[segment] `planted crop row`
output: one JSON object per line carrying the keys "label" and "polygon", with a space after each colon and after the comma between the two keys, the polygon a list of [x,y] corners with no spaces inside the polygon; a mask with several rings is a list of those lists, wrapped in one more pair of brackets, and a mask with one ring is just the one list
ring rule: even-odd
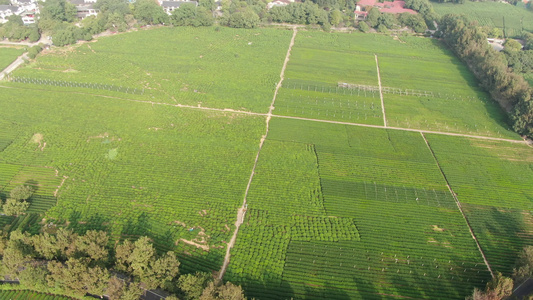
{"label": "planted crop row", "polygon": [[73,299],[66,296],[62,296],[46,293],[40,293],[35,291],[23,290],[0,290],[0,299],[19,300],[62,300]]}
{"label": "planted crop row", "polygon": [[312,217],[295,215],[297,216],[293,216],[293,225],[290,227],[292,240],[310,241],[314,240],[323,241],[329,241],[360,240],[359,234],[354,220],[349,218],[325,217]]}

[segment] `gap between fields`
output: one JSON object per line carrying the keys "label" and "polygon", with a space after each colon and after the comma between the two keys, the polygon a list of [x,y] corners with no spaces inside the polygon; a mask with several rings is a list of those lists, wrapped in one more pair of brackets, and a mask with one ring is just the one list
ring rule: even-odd
{"label": "gap between fields", "polygon": [[383,117],[384,127],[387,128],[387,123],[385,111],[383,95],[382,90],[382,86],[380,76],[380,71],[379,67],[378,58],[376,54],[374,54],[375,56],[375,60],[376,64],[378,81],[380,98],[381,102],[382,111]]}
{"label": "gap between fields", "polygon": [[474,240],[481,255],[487,268],[491,275],[494,279],[494,274],[487,259],[477,239],[469,222],[455,193],[451,187],[448,180],[441,167],[435,155],[435,154],[426,138],[423,132],[420,133],[433,157],[438,168],[446,183],[447,187],[455,200],[456,204],[464,219],[471,235]]}
{"label": "gap between fields", "polygon": [[259,157],[265,141],[269,132],[269,123],[273,115],[272,113],[275,108],[275,102],[278,92],[282,85],[285,70],[290,58],[291,51],[297,34],[297,27],[293,27],[293,34],[288,49],[280,74],[280,79],[276,87],[268,113],[266,115],[266,129],[265,133],[261,138],[258,151],[256,155],[254,163],[245,192],[242,206],[238,210],[237,215],[237,219],[235,223],[235,229],[232,237],[230,241],[227,245],[226,253],[222,267],[219,273],[218,278],[221,280],[225,274],[230,261],[231,254],[230,252],[235,243],[240,226],[243,222],[247,208],[247,197],[253,178]]}

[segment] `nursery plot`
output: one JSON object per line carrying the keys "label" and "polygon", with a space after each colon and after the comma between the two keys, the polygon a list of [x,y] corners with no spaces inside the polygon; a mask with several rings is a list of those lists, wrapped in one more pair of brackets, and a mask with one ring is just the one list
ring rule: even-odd
{"label": "nursery plot", "polygon": [[517,144],[505,142],[462,138],[433,135],[427,135],[428,140],[437,158],[453,189],[457,193],[459,200],[463,203],[529,210],[533,210],[533,205],[531,201],[533,194],[531,187],[533,180],[533,155],[530,147],[523,144]]}
{"label": "nursery plot", "polygon": [[475,98],[464,98],[425,96],[415,96],[392,94],[384,94],[384,99],[388,125],[392,127],[398,127],[433,131],[450,132],[481,136],[486,136],[511,139],[519,139],[518,135],[510,129],[505,116],[497,106]]}
{"label": "nursery plot", "polygon": [[[107,86],[121,87],[138,92],[143,90],[143,95],[124,95],[156,102],[177,103],[189,105],[250,110],[260,112],[267,112],[291,38],[292,30],[262,29],[245,30],[222,27],[217,30],[213,27],[201,28],[181,27],[152,29],[102,38],[95,42],[57,49],[49,53],[41,54],[36,61],[14,72],[14,76],[39,80],[65,81],[66,88],[61,89],[78,90],[95,94],[106,93]],[[70,87],[68,82],[93,84],[88,88]],[[42,83],[39,88],[55,88]]]}
{"label": "nursery plot", "polygon": [[378,125],[383,125],[383,118],[379,93],[375,92],[367,92],[356,90],[341,89],[329,87],[324,90],[330,90],[334,93],[324,92],[317,92],[321,90],[315,86],[318,91],[310,91],[298,89],[300,86],[286,84],[287,88],[282,89],[276,100],[276,108],[274,112],[278,115],[294,116],[299,117],[367,124]]}
{"label": "nursery plot", "polygon": [[[272,299],[283,298],[336,299],[349,297],[355,299],[381,299],[385,296],[398,297],[456,299],[468,295],[474,286],[482,286],[491,277],[469,233],[465,223],[422,137],[417,133],[395,131],[274,118],[270,125],[270,132],[264,150],[275,144],[296,145],[275,154],[271,151],[262,152],[248,202],[251,213],[243,225],[246,234],[239,236],[233,253],[235,258],[229,268],[228,279],[244,284],[250,296]],[[293,206],[285,205],[296,197],[287,198],[267,195],[262,178],[285,173],[272,167],[279,156],[295,157],[287,168],[305,171],[306,160],[310,170],[315,158],[299,159],[302,151],[313,145],[320,181],[320,196],[319,201],[323,201],[323,211],[317,210],[318,216],[305,216],[309,205]],[[252,253],[247,252],[248,245],[253,244],[259,228],[274,228],[280,233],[267,235],[268,248],[277,248],[277,259],[286,259],[281,276],[277,272],[274,279],[257,276],[245,277],[245,264],[260,265],[266,270],[268,265],[280,267],[280,262],[256,250]],[[356,226],[349,231],[335,230],[340,236],[323,239],[319,229],[312,229],[305,235],[299,234],[299,228],[315,228],[307,223],[311,219],[313,224],[331,219],[345,227]],[[293,190],[302,190],[301,195],[313,194],[312,179],[302,180],[298,174],[291,183]],[[290,175],[280,176],[280,182]],[[259,207],[263,213],[253,213]],[[352,235],[341,235],[347,231]]]}
{"label": "nursery plot", "polygon": [[[16,162],[30,165],[52,167],[48,171],[56,186],[63,184],[57,195],[57,205],[46,213],[46,218],[55,219],[54,223],[69,222],[71,228],[80,233],[88,229],[108,229],[116,239],[123,238],[134,239],[142,235],[150,235],[160,250],[178,249],[185,269],[218,270],[233,227],[235,210],[240,204],[264,126],[264,118],[232,113],[186,110],[173,107],[136,103],[126,104],[92,96],[78,95],[73,100],[69,94],[23,90],[3,89],[2,100],[6,108],[0,112],[1,119],[17,121],[20,133],[10,146],[0,153],[0,159],[8,163]],[[41,152],[32,141],[36,132],[42,135],[41,142],[47,146]],[[27,169],[21,168],[20,182],[25,180],[26,174],[41,168],[34,167]],[[199,261],[203,262],[200,268],[193,267]],[[55,177],[55,168],[59,176]]]}
{"label": "nursery plot", "polygon": [[283,85],[276,100],[275,114],[321,119],[380,125],[383,123],[382,119],[380,99],[378,93],[368,93],[338,88],[339,83],[353,83],[372,86],[378,86],[377,74],[374,56],[368,53],[357,52],[354,48],[358,42],[356,36],[335,34],[329,35],[319,32],[299,32],[291,52],[291,57],[286,70]]}
{"label": "nursery plot", "polygon": [[20,48],[12,47],[1,47],[0,45],[0,71],[2,71],[7,67],[19,56],[23,54],[24,50]]}

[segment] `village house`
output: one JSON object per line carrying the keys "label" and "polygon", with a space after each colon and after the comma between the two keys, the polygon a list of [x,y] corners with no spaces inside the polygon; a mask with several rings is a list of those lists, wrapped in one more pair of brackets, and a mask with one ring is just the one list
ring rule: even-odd
{"label": "village house", "polygon": [[164,1],[160,0],[159,3],[160,5],[163,9],[168,15],[171,15],[174,10],[179,9],[179,8],[182,4],[191,3],[195,5],[196,6],[198,6],[198,2],[196,1]]}
{"label": "village house", "polygon": [[0,5],[0,23],[2,24],[7,22],[10,16],[15,15],[19,15],[23,13],[23,11],[20,7],[9,5]]}
{"label": "village house", "polygon": [[74,4],[76,6],[77,12],[77,19],[82,20],[90,16],[97,16],[99,12],[99,10],[94,7],[96,0],[70,0],[70,3]]}
{"label": "village house", "polygon": [[295,0],[275,0],[271,2],[270,1],[267,5],[267,8],[270,9],[273,7],[277,7],[286,6],[290,4],[295,2]]}
{"label": "village house", "polygon": [[355,19],[360,21],[365,20],[371,8],[377,8],[380,12],[385,13],[399,14],[404,13],[417,14],[417,12],[411,9],[404,8],[405,6],[405,1],[400,0],[396,0],[391,2],[387,1],[381,3],[374,0],[362,0],[357,3],[355,11],[354,10]]}

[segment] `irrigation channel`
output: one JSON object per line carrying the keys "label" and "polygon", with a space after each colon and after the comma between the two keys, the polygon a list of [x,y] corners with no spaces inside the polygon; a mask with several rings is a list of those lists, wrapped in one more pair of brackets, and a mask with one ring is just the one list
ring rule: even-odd
{"label": "irrigation channel", "polygon": [[280,79],[276,87],[268,113],[266,115],[266,129],[265,134],[261,138],[258,151],[256,155],[255,160],[249,180],[246,188],[242,206],[238,210],[234,233],[230,241],[227,245],[226,253],[222,267],[219,273],[219,279],[222,279],[225,273],[230,260],[231,254],[230,252],[235,243],[240,226],[243,223],[247,207],[247,197],[255,172],[259,156],[269,132],[269,124],[273,115],[272,113],[275,108],[275,103],[279,89],[281,88],[284,78],[284,72],[289,61],[292,48],[298,31],[296,27],[293,27],[293,33],[287,52],[280,74]]}

